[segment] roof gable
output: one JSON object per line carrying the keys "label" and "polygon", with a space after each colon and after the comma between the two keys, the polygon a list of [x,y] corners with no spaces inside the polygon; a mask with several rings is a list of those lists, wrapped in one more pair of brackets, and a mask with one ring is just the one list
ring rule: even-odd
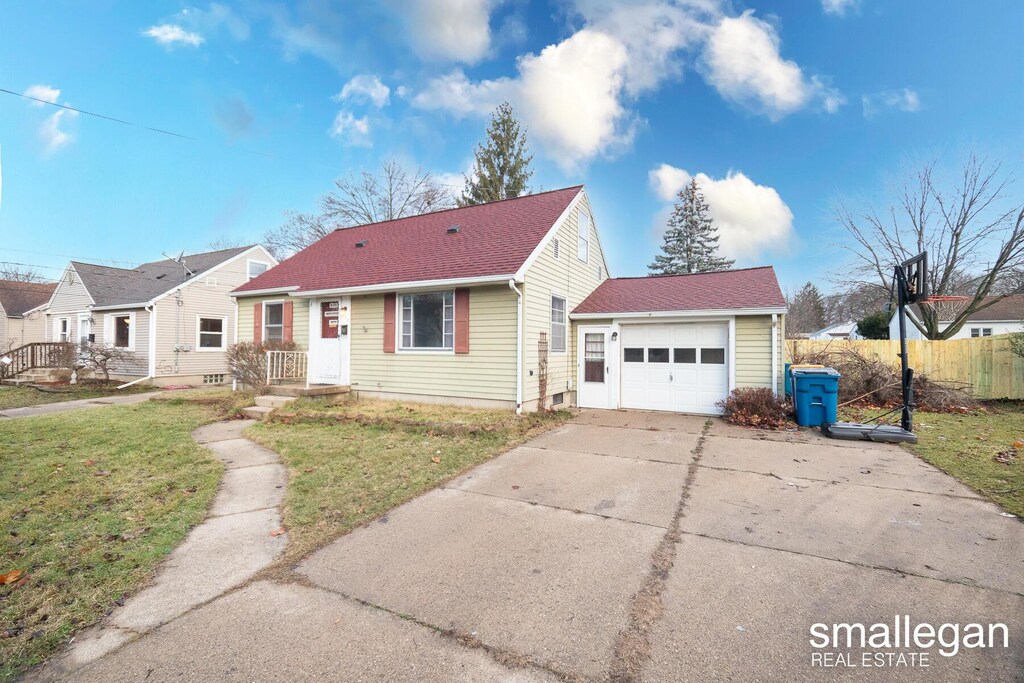
{"label": "roof gable", "polygon": [[234,291],[240,293],[292,288],[298,293],[406,283],[507,276],[516,274],[581,191],[582,186],[568,188],[485,204],[441,211],[373,224],[337,230]]}
{"label": "roof gable", "polygon": [[183,256],[184,267],[179,261],[167,259],[143,264],[133,269],[129,269],[72,261],[71,264],[97,307],[138,304],[143,304],[195,278],[199,274],[207,271],[251,249],[254,245]]}
{"label": "roof gable", "polygon": [[606,280],[596,289],[574,310],[573,314],[601,314],[780,308],[785,308],[787,304],[771,266],[683,275],[614,278]]}
{"label": "roof gable", "polygon": [[57,285],[56,283],[33,283],[5,280],[0,280],[0,305],[7,317],[19,317],[31,310],[48,302]]}

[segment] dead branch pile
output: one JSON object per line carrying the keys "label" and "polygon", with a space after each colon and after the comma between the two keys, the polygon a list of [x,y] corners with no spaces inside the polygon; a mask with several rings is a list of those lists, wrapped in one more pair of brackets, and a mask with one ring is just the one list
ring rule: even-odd
{"label": "dead branch pile", "polygon": [[[884,407],[893,407],[901,403],[901,385],[899,364],[889,363],[875,357],[867,357],[850,348],[833,348],[827,347],[798,355],[791,360],[795,364],[818,364],[836,369],[840,374],[838,401],[840,405],[870,405]],[[965,383],[943,382],[933,381],[924,375],[915,373],[914,380],[915,401],[919,409],[935,412],[963,412],[977,407],[977,401],[971,395],[969,385]]]}

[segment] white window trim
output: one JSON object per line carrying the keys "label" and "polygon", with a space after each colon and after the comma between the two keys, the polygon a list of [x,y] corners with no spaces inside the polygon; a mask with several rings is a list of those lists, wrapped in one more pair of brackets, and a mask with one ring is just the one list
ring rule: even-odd
{"label": "white window trim", "polygon": [[[196,327],[195,345],[194,347],[197,352],[223,352],[227,350],[228,316],[196,314]],[[200,345],[201,323],[201,319],[217,319],[222,320],[221,347],[203,347]]]}
{"label": "white window trim", "polygon": [[[53,328],[53,341],[58,342],[66,342],[71,340],[71,331],[70,318],[65,316],[55,318]],[[61,330],[62,323],[66,324],[66,338],[62,340],[60,337],[62,333]]]}
{"label": "white window trim", "polygon": [[285,302],[284,300],[271,300],[262,302],[261,331],[261,343],[265,344],[268,342],[267,331],[268,322],[267,307],[269,305],[282,305],[282,322],[280,326],[282,333],[281,340],[283,343],[284,337],[284,311],[283,306]]}
{"label": "white window trim", "polygon": [[[584,211],[581,206],[577,212],[577,256],[578,260],[589,265],[589,257],[591,242],[591,238],[592,218],[588,212]],[[584,238],[580,230],[581,224],[580,216],[587,216],[587,226],[586,237]],[[585,242],[586,250],[585,258],[580,258],[580,248]]]}
{"label": "white window trim", "polygon": [[103,343],[113,347],[116,341],[115,318],[129,317],[129,338],[127,347],[114,347],[121,348],[129,352],[134,352],[136,349],[136,312],[111,312],[104,315],[104,336]]}
{"label": "white window trim", "polygon": [[[565,356],[568,352],[568,347],[570,342],[569,335],[569,316],[568,297],[560,292],[552,291],[549,298],[549,310],[548,308],[550,342],[549,343],[549,350],[552,355]],[[564,303],[563,318],[563,324],[565,328],[565,348],[560,351],[554,349],[553,342],[554,338],[553,329],[554,322],[551,318],[551,313],[553,309],[553,303],[552,299],[556,297],[562,299]]]}
{"label": "white window trim", "polygon": [[[395,347],[396,353],[404,354],[455,355],[455,340],[457,336],[457,324],[455,318],[455,289],[434,290],[400,293],[396,294],[395,329]],[[452,297],[452,347],[424,348],[404,347],[402,342],[403,318],[403,310],[402,301],[404,296],[412,296],[435,293],[446,293],[451,291]]]}
{"label": "white window trim", "polygon": [[265,272],[273,266],[268,262],[257,259],[252,259],[250,258],[246,260],[246,271],[247,281],[254,279],[255,276],[251,276],[251,265],[255,263],[256,264],[260,264],[266,266]]}

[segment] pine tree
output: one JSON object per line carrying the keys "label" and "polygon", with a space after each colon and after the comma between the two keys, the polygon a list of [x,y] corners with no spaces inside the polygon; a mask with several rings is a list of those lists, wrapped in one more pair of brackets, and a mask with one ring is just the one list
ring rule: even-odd
{"label": "pine tree", "polygon": [[824,328],[828,323],[828,318],[825,300],[818,288],[811,282],[807,282],[789,302],[789,313],[786,320],[787,331],[795,333],[810,333]]}
{"label": "pine tree", "polygon": [[733,267],[734,261],[719,256],[718,251],[719,234],[709,213],[709,207],[695,179],[691,179],[690,184],[680,191],[667,225],[662,251],[648,267],[652,275],[700,273],[725,270]]}
{"label": "pine tree", "polygon": [[529,194],[528,181],[534,172],[529,168],[534,156],[528,155],[526,136],[509,103],[504,101],[493,113],[484,144],[477,144],[473,175],[465,178],[465,189],[458,203],[463,207]]}

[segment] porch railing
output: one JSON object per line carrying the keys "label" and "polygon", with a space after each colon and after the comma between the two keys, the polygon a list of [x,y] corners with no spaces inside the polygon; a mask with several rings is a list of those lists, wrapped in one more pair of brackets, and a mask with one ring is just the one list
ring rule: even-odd
{"label": "porch railing", "polygon": [[267,383],[270,384],[288,381],[307,381],[308,352],[303,351],[267,350]]}
{"label": "porch railing", "polygon": [[22,372],[38,368],[69,368],[77,348],[71,342],[37,342],[24,345],[6,352],[0,352],[0,378],[6,378],[13,377]]}

